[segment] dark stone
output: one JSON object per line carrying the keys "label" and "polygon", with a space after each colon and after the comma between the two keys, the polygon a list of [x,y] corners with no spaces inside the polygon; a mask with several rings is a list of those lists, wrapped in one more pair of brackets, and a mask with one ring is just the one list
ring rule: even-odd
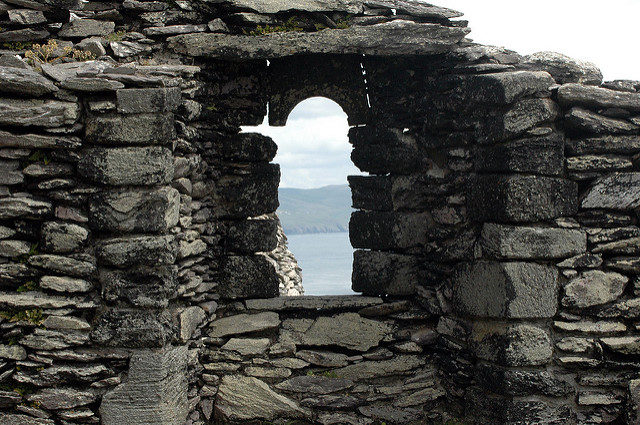
{"label": "dark stone", "polygon": [[562,54],[553,52],[539,52],[526,56],[518,66],[522,68],[533,70],[541,70],[549,72],[558,84],[575,83],[593,85],[598,85],[602,82],[603,76],[599,68],[595,65],[591,63],[574,59]]}
{"label": "dark stone", "polygon": [[567,107],[580,106],[592,109],[620,108],[632,112],[640,112],[640,93],[631,93],[623,92],[597,87],[591,87],[578,84],[565,84],[558,89],[558,99],[561,105]]}
{"label": "dark stone", "polygon": [[225,159],[236,162],[270,162],[275,157],[277,150],[277,146],[271,138],[257,133],[241,133],[234,136],[223,136],[214,141],[214,148],[216,153]]}
{"label": "dark stone", "polygon": [[146,114],[130,115],[108,116],[89,116],[86,121],[85,130],[86,140],[95,143],[103,143],[108,145],[129,144],[159,144],[168,145],[175,137],[175,131],[173,114],[169,113],[162,114]]}
{"label": "dark stone", "polygon": [[568,153],[574,155],[597,154],[634,154],[640,152],[640,136],[601,136],[601,137],[571,140],[567,140],[566,145]]}
{"label": "dark stone", "polygon": [[117,107],[119,113],[127,114],[157,112],[171,112],[176,110],[181,104],[181,92],[179,88],[175,87],[173,88],[151,88],[129,89],[121,89],[116,91],[117,99]]}
{"label": "dark stone", "polygon": [[159,264],[174,264],[177,254],[177,247],[172,236],[134,236],[120,238],[108,239],[99,244],[96,249],[96,255],[99,261],[103,264],[122,268],[141,265],[155,266]]}
{"label": "dark stone", "polygon": [[99,280],[102,286],[102,298],[109,303],[126,303],[133,306],[147,308],[160,308],[167,307],[169,299],[175,297],[177,284],[177,268],[170,266],[160,266],[156,267],[137,267],[120,270],[101,269],[99,273]]}
{"label": "dark stone", "polygon": [[548,72],[534,71],[515,71],[513,72],[507,72],[469,76],[464,81],[460,89],[464,91],[464,96],[474,102],[500,104],[511,104],[518,100],[527,96],[542,94],[550,95],[550,87],[556,83]]}
{"label": "dark stone", "polygon": [[349,235],[351,243],[354,248],[400,250],[420,247],[426,245],[428,230],[434,224],[429,214],[421,213],[377,212],[369,211],[356,211],[352,213],[349,225]]}
{"label": "dark stone", "polygon": [[277,246],[277,235],[278,221],[274,219],[262,219],[260,220],[247,220],[223,222],[222,226],[224,235],[222,243],[226,250],[233,252],[245,253],[266,252],[273,251]]}
{"label": "dark stone", "polygon": [[475,178],[470,188],[468,209],[475,220],[480,221],[519,222],[546,220],[564,216],[571,216],[577,212],[578,196],[577,184],[571,181],[552,177],[508,175],[482,175]]}
{"label": "dark stone", "polygon": [[429,170],[432,165],[429,160],[419,149],[415,139],[411,136],[403,133],[401,129],[395,129],[367,126],[362,127],[352,127],[349,131],[349,140],[354,148],[351,154],[352,161],[360,170],[376,174],[385,174],[389,173],[400,174],[408,174],[414,172]]}
{"label": "dark stone", "polygon": [[265,255],[255,255],[253,256],[227,256],[222,259],[220,270],[220,280],[219,293],[222,298],[268,298],[278,296],[279,290],[279,281],[276,271],[274,261]]}
{"label": "dark stone", "polygon": [[479,141],[484,144],[504,140],[522,135],[542,124],[549,124],[556,120],[560,114],[560,109],[556,103],[549,99],[524,99],[516,103],[508,109],[504,111],[491,112],[487,117],[481,117],[478,121],[478,129]]}
{"label": "dark stone", "polygon": [[148,348],[163,347],[171,340],[175,332],[168,311],[138,310],[108,309],[99,314],[90,335],[93,342],[99,345],[116,347],[137,348]]}
{"label": "dark stone", "polygon": [[607,117],[578,107],[573,107],[565,116],[565,122],[568,128],[572,133],[592,135],[611,134],[615,135],[634,134],[640,132],[640,126],[633,124],[629,121]]}
{"label": "dark stone", "polygon": [[275,212],[278,206],[277,190],[280,179],[280,170],[278,164],[256,164],[244,169],[242,174],[225,175],[220,178],[216,191],[220,214],[224,216],[237,218],[252,217]]}
{"label": "dark stone", "polygon": [[553,397],[561,397],[570,395],[574,393],[574,389],[567,376],[555,376],[552,372],[545,370],[519,370],[509,369],[495,365],[486,363],[482,363],[477,365],[477,373],[476,378],[482,387],[494,393],[503,395],[514,396],[519,396],[542,395]]}
{"label": "dark stone", "polygon": [[19,94],[23,96],[39,96],[57,91],[58,89],[52,82],[38,73],[30,69],[28,70],[11,67],[0,66],[0,92]]}
{"label": "dark stone", "polygon": [[415,293],[415,287],[422,282],[419,257],[376,251],[368,251],[356,250],[354,256],[352,282],[352,289],[365,295],[410,295]]}

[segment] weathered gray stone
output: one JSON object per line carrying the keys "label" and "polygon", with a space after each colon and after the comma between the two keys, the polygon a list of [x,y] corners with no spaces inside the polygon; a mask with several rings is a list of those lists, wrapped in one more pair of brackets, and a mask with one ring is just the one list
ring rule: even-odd
{"label": "weathered gray stone", "polygon": [[115,57],[124,58],[137,55],[143,53],[151,51],[151,47],[147,45],[132,41],[111,41],[109,45]]}
{"label": "weathered gray stone", "polygon": [[187,347],[171,347],[155,351],[145,350],[134,352],[131,358],[127,380],[103,396],[100,411],[101,420],[104,425],[120,425],[125,417],[127,425],[183,425],[186,421],[188,413],[186,372],[187,362]]}
{"label": "weathered gray stone", "polygon": [[38,10],[22,9],[13,9],[7,11],[10,21],[17,24],[26,25],[32,25],[39,24],[43,23],[47,21],[42,11]]}
{"label": "weathered gray stone", "polygon": [[23,173],[28,176],[38,178],[49,178],[65,176],[71,176],[75,173],[75,169],[72,165],[64,163],[50,163],[46,164],[42,163],[35,163],[29,165],[23,169]]}
{"label": "weathered gray stone", "polygon": [[40,370],[33,373],[20,372],[14,375],[14,379],[20,383],[43,387],[59,386],[70,381],[73,382],[89,384],[102,378],[107,374],[108,370],[104,365],[98,364],[92,364],[88,365],[55,365]]}
{"label": "weathered gray stone", "polygon": [[524,222],[546,220],[564,216],[571,216],[577,212],[578,196],[577,184],[569,180],[539,176],[507,175],[483,175],[477,177],[470,187],[468,192],[470,213],[477,221],[518,222]]}
{"label": "weathered gray stone", "polygon": [[92,37],[84,39],[75,45],[77,49],[92,53],[94,57],[99,58],[106,55],[106,50],[103,44],[103,39],[100,37]]}
{"label": "weathered gray stone", "polygon": [[95,92],[106,92],[113,91],[124,88],[124,84],[119,82],[102,78],[88,77],[73,77],[65,80],[61,83],[61,87],[69,90],[81,92],[86,92],[90,93]]}
{"label": "weathered gray stone", "polygon": [[245,302],[247,309],[252,310],[284,311],[295,310],[310,310],[314,311],[327,310],[347,310],[357,308],[363,308],[381,304],[383,303],[382,299],[376,297],[346,296],[282,296],[275,298],[247,300]]}
{"label": "weathered gray stone", "polygon": [[179,314],[179,336],[180,340],[186,342],[190,340],[193,334],[198,327],[206,318],[206,313],[200,306],[193,306],[187,308]]}
{"label": "weathered gray stone", "polygon": [[404,14],[417,17],[426,18],[446,19],[455,18],[463,16],[463,13],[450,9],[433,5],[419,1],[411,0],[365,0],[364,4],[370,8],[375,9],[395,9],[397,14]]}
{"label": "weathered gray stone", "polygon": [[624,337],[613,337],[601,338],[601,342],[610,350],[616,353],[624,355],[640,355],[640,337],[634,336],[628,336]]}
{"label": "weathered gray stone", "polygon": [[58,33],[59,37],[70,38],[83,38],[91,36],[106,36],[114,32],[115,26],[114,22],[106,21],[101,21],[90,19],[75,19],[65,24]]}
{"label": "weathered gray stone", "polygon": [[491,322],[475,322],[473,328],[470,339],[470,344],[475,355],[482,359],[507,366],[530,366],[547,364],[551,361],[553,350],[553,345],[548,332],[541,328],[532,325],[522,324],[510,324]]}
{"label": "weathered gray stone", "polygon": [[41,75],[30,69],[27,70],[11,67],[0,66],[0,92],[9,93],[20,94],[25,97],[30,96],[39,96],[57,91],[59,89],[50,81]]}
{"label": "weathered gray stone", "polygon": [[0,219],[4,220],[9,219],[24,218],[37,219],[52,213],[52,204],[49,202],[39,200],[27,195],[16,197],[8,197],[0,198]]}
{"label": "weathered gray stone", "polygon": [[479,242],[484,254],[496,259],[548,259],[569,257],[586,252],[587,237],[584,231],[573,229],[513,226],[485,223]]}
{"label": "weathered gray stone", "polygon": [[27,242],[23,241],[15,240],[0,240],[0,257],[15,258],[21,256],[26,255],[30,252],[31,248],[31,244]]}
{"label": "weathered gray stone", "polygon": [[238,335],[274,329],[280,325],[280,320],[278,314],[273,312],[265,312],[256,314],[242,314],[221,318],[216,320],[211,323],[208,333],[210,337],[217,338],[232,335]]}
{"label": "weathered gray stone", "polygon": [[5,131],[0,131],[0,138],[2,138],[4,148],[5,147],[25,148],[44,149],[69,148],[76,148],[81,146],[81,143],[79,139],[75,137],[64,136],[60,137],[56,136],[47,136],[32,134],[27,134],[15,135]]}
{"label": "weathered gray stone", "polygon": [[601,266],[603,262],[603,258],[599,255],[595,255],[588,253],[580,255],[565,260],[557,264],[558,267],[563,268],[583,269],[584,268],[597,268]]}
{"label": "weathered gray stone", "polygon": [[125,302],[137,307],[150,308],[156,308],[167,307],[169,299],[175,298],[177,285],[177,271],[175,267],[159,266],[150,267],[130,267],[124,270],[99,269],[99,280],[102,286],[102,296],[105,301],[112,303]]}
{"label": "weathered gray stone", "polygon": [[49,32],[45,30],[26,28],[22,29],[7,31],[3,31],[0,35],[0,43],[4,43],[27,42],[32,41],[43,40],[50,36]]}
{"label": "weathered gray stone", "polygon": [[94,182],[116,186],[131,185],[151,185],[169,183],[173,178],[174,168],[172,155],[170,149],[154,146],[152,147],[103,148],[95,148],[84,151],[78,165],[78,170],[81,175]]}
{"label": "weathered gray stone", "polygon": [[575,155],[596,154],[632,154],[640,152],[640,136],[609,136],[605,135],[600,137],[572,140],[566,140],[567,151],[571,154]]}
{"label": "weathered gray stone", "polygon": [[442,52],[459,41],[470,31],[466,28],[446,27],[435,24],[423,24],[402,20],[395,20],[390,22],[363,27],[355,26],[345,29],[328,29],[312,33],[296,32],[285,32],[259,36],[236,36],[202,33],[179,35],[168,39],[170,48],[177,52],[190,55],[233,60],[274,58],[302,54],[364,54],[378,56],[424,54]]}
{"label": "weathered gray stone", "polygon": [[233,375],[228,375],[223,378],[219,388],[215,404],[216,416],[222,420],[241,422],[251,420],[261,419],[269,421],[278,418],[310,418],[310,412],[298,406],[296,402],[274,392],[268,385],[256,378]]}
{"label": "weathered gray stone", "polygon": [[613,118],[609,118],[604,116],[578,107],[573,107],[565,116],[565,121],[569,129],[577,133],[584,133],[594,135],[602,135],[606,134],[613,135],[633,134],[640,131],[640,126],[625,120]]}
{"label": "weathered gray stone", "polygon": [[572,280],[564,287],[565,295],[562,300],[562,304],[567,307],[580,308],[589,307],[608,303],[617,299],[623,292],[625,287],[629,280],[627,277],[615,272],[605,272],[597,270],[583,272],[579,277]]}
{"label": "weathered gray stone", "polygon": [[53,330],[36,328],[34,332],[21,338],[20,344],[28,348],[36,350],[57,350],[84,345],[89,342],[89,335],[85,333],[64,330],[64,332]]}
{"label": "weathered gray stone", "polygon": [[425,213],[410,213],[363,211],[354,211],[351,216],[349,224],[349,234],[351,245],[355,248],[386,250],[399,250],[420,247],[426,245],[428,229],[434,225],[430,215]]}
{"label": "weathered gray stone", "polygon": [[348,365],[348,356],[344,354],[325,351],[305,350],[301,350],[296,353],[296,356],[311,364],[322,367],[343,367]]}
{"label": "weathered gray stone", "polygon": [[597,180],[585,195],[582,201],[582,208],[618,209],[619,210],[632,210],[640,207],[640,173],[613,173]]}
{"label": "weathered gray stone", "polygon": [[162,188],[154,190],[117,190],[104,192],[95,196],[90,200],[89,211],[90,224],[94,230],[104,231],[133,232],[137,231],[144,232],[163,232],[176,225],[179,218],[180,197],[177,190],[173,188]]}
{"label": "weathered gray stone", "polygon": [[29,257],[28,260],[29,265],[53,272],[65,275],[77,277],[90,277],[96,270],[96,266],[92,262],[58,255],[46,254],[34,255]]}
{"label": "weathered gray stone", "polygon": [[395,295],[410,295],[414,293],[417,284],[421,281],[420,270],[420,261],[417,257],[378,251],[368,251],[356,250],[354,254],[352,289],[356,292],[361,292],[365,295],[380,295],[384,294]]}
{"label": "weathered gray stone", "polygon": [[179,88],[151,88],[129,89],[122,89],[117,91],[117,106],[118,112],[125,114],[156,112],[170,112],[175,110],[181,105],[181,92]]}
{"label": "weathered gray stone", "polygon": [[37,403],[41,408],[55,410],[75,408],[93,403],[97,399],[97,395],[91,392],[74,390],[70,388],[51,388],[42,390],[37,393],[28,396],[27,400],[32,403]]}
{"label": "weathered gray stone", "polygon": [[172,264],[176,261],[177,250],[173,236],[134,236],[106,240],[96,248],[96,255],[101,263],[117,267],[128,267],[136,265],[149,265],[154,266],[160,264]]}
{"label": "weathered gray stone", "polygon": [[626,157],[611,155],[585,155],[581,156],[567,158],[567,170],[574,173],[589,173],[606,171],[627,170],[631,169],[633,167],[633,163],[631,159]]}
{"label": "weathered gray stone", "polygon": [[377,361],[365,361],[334,370],[335,374],[341,378],[356,381],[366,380],[393,375],[398,375],[405,374],[425,364],[425,358],[411,355],[405,356],[401,355],[389,360]]}
{"label": "weathered gray stone", "polygon": [[609,108],[620,108],[629,111],[640,112],[640,93],[628,93],[597,87],[590,87],[578,84],[565,84],[559,88],[558,93],[559,102],[563,105],[568,106],[581,106],[594,109]]}
{"label": "weathered gray stone", "polygon": [[598,85],[602,83],[603,76],[599,68],[592,63],[574,59],[559,53],[546,51],[532,54],[525,57],[523,62],[517,65],[520,67],[533,70],[543,70],[549,72],[558,84],[575,83],[593,85]]}
{"label": "weathered gray stone", "polygon": [[98,345],[113,347],[136,348],[157,348],[164,347],[173,340],[174,332],[171,315],[167,310],[136,310],[114,309],[104,309],[94,321],[93,328],[91,332],[91,340]]}
{"label": "weathered gray stone", "polygon": [[0,124],[10,126],[31,126],[48,128],[74,124],[79,116],[79,105],[74,102],[69,102],[54,100],[32,100],[10,99],[0,99]]}
{"label": "weathered gray stone", "polygon": [[22,346],[18,345],[4,345],[0,344],[0,358],[5,359],[18,361],[25,360],[27,356],[26,350]]}
{"label": "weathered gray stone", "polygon": [[464,96],[479,102],[487,103],[510,104],[517,100],[529,95],[533,95],[543,93],[548,93],[550,88],[556,83],[547,72],[515,71],[469,76],[464,85],[465,91]]}
{"label": "weathered gray stone", "polygon": [[10,309],[28,309],[39,308],[44,309],[51,308],[56,309],[70,307],[74,307],[78,309],[84,309],[96,307],[94,303],[90,301],[83,301],[82,299],[67,297],[46,295],[40,292],[32,291],[27,292],[15,293],[0,293],[0,306]]}
{"label": "weathered gray stone", "polygon": [[516,262],[504,263],[484,261],[478,261],[473,263],[462,266],[456,275],[453,283],[454,299],[454,305],[460,313],[478,317],[505,318],[549,318],[555,315],[557,308],[557,286],[558,270],[554,267],[530,263]]}
{"label": "weathered gray stone", "polygon": [[86,320],[74,317],[68,316],[49,316],[43,321],[43,325],[46,329],[67,330],[87,330],[91,329],[91,326]]}
{"label": "weathered gray stone", "polygon": [[201,24],[196,25],[190,24],[183,25],[171,25],[167,26],[151,27],[145,28],[143,32],[148,36],[164,36],[181,34],[192,33],[205,32],[207,28],[207,25]]}
{"label": "weathered gray stone", "polygon": [[261,354],[265,352],[272,342],[267,338],[232,338],[221,348],[225,350],[235,351],[244,356],[251,356]]}
{"label": "weathered gray stone", "polygon": [[169,144],[171,140],[175,138],[174,118],[172,113],[166,113],[164,114],[145,114],[110,116],[89,116],[86,121],[85,128],[86,139],[91,142],[116,145],[119,144]]}
{"label": "weathered gray stone", "polygon": [[228,256],[223,258],[220,268],[221,281],[219,289],[219,293],[221,297],[230,299],[239,298],[261,297],[270,298],[278,296],[279,290],[279,279],[276,270],[276,262],[266,255],[258,254],[250,256]]}
{"label": "weathered gray stone", "polygon": [[501,111],[490,114],[488,117],[482,117],[479,122],[479,130],[480,142],[486,144],[511,138],[522,135],[542,124],[546,124],[555,121],[560,114],[560,109],[556,103],[549,99],[539,99],[524,99],[517,102],[506,111]]}
{"label": "weathered gray stone", "polygon": [[235,8],[242,9],[250,9],[257,13],[272,14],[296,10],[308,12],[338,12],[358,13],[362,12],[362,6],[361,2],[353,0],[313,0],[309,1],[295,0],[260,0],[256,1],[248,0],[230,0],[230,4]]}
{"label": "weathered gray stone", "polygon": [[554,321],[553,326],[558,330],[566,332],[574,332],[578,334],[605,334],[623,332],[627,330],[627,328],[623,323],[617,322],[597,321],[597,322],[586,320],[575,322],[568,322]]}
{"label": "weathered gray stone", "polygon": [[0,413],[0,425],[55,425],[55,421],[53,419],[37,418],[30,416],[20,414]]}
{"label": "weathered gray stone", "polygon": [[276,386],[276,389],[292,393],[317,394],[327,394],[346,390],[352,387],[354,384],[352,380],[340,378],[333,378],[322,376],[308,375],[306,376],[298,376],[282,382]]}
{"label": "weathered gray stone", "polygon": [[43,245],[48,252],[59,253],[73,252],[82,247],[87,240],[89,234],[88,230],[81,226],[69,223],[53,222],[47,222],[42,227],[42,233]]}
{"label": "weathered gray stone", "polygon": [[94,287],[91,283],[85,280],[58,276],[43,276],[40,281],[40,288],[51,290],[58,292],[73,293],[79,292],[78,293],[88,292]]}
{"label": "weathered gray stone", "polygon": [[514,172],[523,173],[532,173],[544,175],[560,175],[564,170],[564,141],[556,132],[549,136],[529,138],[522,139],[498,145],[480,148],[475,159],[475,168],[479,172],[510,173]]}

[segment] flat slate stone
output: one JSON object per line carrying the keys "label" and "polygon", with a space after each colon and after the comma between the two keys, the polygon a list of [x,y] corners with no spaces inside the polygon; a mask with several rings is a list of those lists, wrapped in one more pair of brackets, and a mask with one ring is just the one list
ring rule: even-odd
{"label": "flat slate stone", "polygon": [[368,7],[376,9],[395,9],[397,14],[404,14],[412,16],[424,18],[447,19],[462,17],[464,14],[460,12],[420,1],[410,0],[365,0],[364,3]]}
{"label": "flat slate stone", "polygon": [[475,355],[484,360],[491,361],[506,366],[517,367],[543,365],[549,363],[553,354],[553,344],[548,332],[544,329],[536,326],[525,324],[508,324],[496,322],[476,322],[473,327],[470,339],[471,348]]}
{"label": "flat slate stone", "polygon": [[39,96],[57,91],[58,89],[51,81],[31,69],[22,69],[11,67],[0,66],[0,92],[20,94],[23,96]]}
{"label": "flat slate stone", "polygon": [[469,30],[465,28],[447,27],[436,24],[423,24],[401,20],[363,27],[354,26],[346,29],[327,29],[312,33],[298,32],[285,32],[259,36],[226,35],[203,33],[181,35],[169,38],[169,48],[177,52],[189,55],[231,60],[264,59],[304,54],[363,54],[377,56],[396,56],[422,54],[430,54],[442,52],[465,37]]}
{"label": "flat slate stone", "polygon": [[34,134],[25,134],[17,135],[4,131],[0,131],[0,138],[2,141],[3,147],[26,148],[43,149],[73,149],[81,146],[81,142],[77,137],[53,136],[46,136]]}
{"label": "flat slate stone", "polygon": [[591,85],[598,85],[602,83],[603,77],[602,73],[598,67],[592,63],[574,59],[559,53],[546,51],[544,52],[538,52],[524,57],[523,62],[517,65],[520,67],[533,70],[543,70],[549,72],[558,84],[576,83]]}
{"label": "flat slate stone", "polygon": [[123,144],[164,144],[168,144],[175,138],[174,117],[172,113],[166,113],[162,114],[144,114],[128,115],[106,116],[89,116],[86,121],[85,132],[87,140],[91,142],[114,145]]}
{"label": "flat slate stone", "polygon": [[0,425],[55,425],[55,420],[51,419],[33,418],[35,417],[20,414],[16,414],[0,413]]}
{"label": "flat slate stone", "polygon": [[317,394],[327,394],[345,390],[351,388],[354,384],[352,380],[340,378],[332,378],[323,376],[307,375],[299,376],[284,381],[276,386],[276,389],[292,393]]}
{"label": "flat slate stone", "polygon": [[125,87],[123,83],[102,78],[92,78],[74,77],[65,80],[61,83],[61,87],[69,90],[81,92],[103,92],[114,91]]}
{"label": "flat slate stone", "polygon": [[89,19],[75,19],[65,24],[58,33],[58,36],[66,38],[83,38],[91,36],[106,36],[114,32],[115,26],[115,22],[105,21],[101,21]]}
{"label": "flat slate stone", "polygon": [[255,314],[243,314],[221,318],[216,320],[211,323],[208,333],[209,336],[214,338],[232,335],[238,335],[273,329],[277,328],[280,324],[280,320],[278,314],[274,312],[266,312]]}
{"label": "flat slate stone", "polygon": [[351,296],[286,296],[277,298],[246,300],[245,304],[249,310],[287,311],[288,310],[309,310],[318,311],[362,308],[382,304],[382,299],[375,297]]}
{"label": "flat slate stone", "polygon": [[83,309],[90,308],[96,306],[91,302],[85,302],[77,298],[47,295],[40,292],[30,291],[31,292],[13,293],[0,293],[0,306],[11,309],[19,309],[40,308],[44,309],[53,308],[62,308],[71,307]]}
{"label": "flat slate stone", "polygon": [[582,208],[614,209],[619,210],[633,210],[640,207],[640,173],[613,173],[613,174],[600,178],[587,192],[582,201]]}
{"label": "flat slate stone", "polygon": [[210,0],[208,1],[216,3],[223,2],[228,3],[233,7],[239,9],[245,9],[264,14],[276,14],[282,12],[297,10],[307,12],[346,12],[356,14],[363,11],[362,2],[358,0]]}
{"label": "flat slate stone", "polygon": [[640,152],[640,136],[603,136],[599,137],[582,139],[567,140],[566,144],[568,153],[575,155],[594,154],[632,154]]}
{"label": "flat slate stone", "polygon": [[77,277],[90,277],[96,270],[96,266],[91,262],[82,260],[60,255],[46,254],[41,254],[28,257],[28,264],[32,266],[40,268],[56,273]]}
{"label": "flat slate stone", "polygon": [[80,109],[78,104],[74,102],[68,102],[53,100],[32,100],[10,99],[0,99],[0,124],[12,126],[29,126],[44,127],[48,128],[74,124],[78,118]]}
{"label": "flat slate stone", "polygon": [[36,403],[41,407],[49,410],[71,409],[87,405],[94,402],[98,396],[92,392],[75,390],[70,388],[49,388],[41,390],[37,393],[28,396],[27,400],[32,403]]}
{"label": "flat slate stone", "polygon": [[484,254],[500,259],[543,259],[564,258],[574,256],[586,252],[587,246],[587,237],[584,231],[573,229],[512,226],[486,223],[483,228],[480,241]]}
{"label": "flat slate stone", "polygon": [[581,106],[594,109],[605,108],[617,108],[624,109],[631,112],[640,112],[640,93],[631,93],[618,91],[597,87],[591,87],[578,84],[565,84],[558,89],[558,99],[561,104],[565,106]]}
{"label": "flat slate stone", "polygon": [[341,378],[355,381],[366,380],[393,375],[398,375],[405,374],[415,369],[424,365],[426,361],[424,357],[409,355],[405,356],[399,355],[392,359],[379,361],[365,361],[334,370],[336,375]]}
{"label": "flat slate stone", "polygon": [[138,236],[109,239],[102,242],[96,249],[96,255],[101,263],[117,267],[129,267],[135,265],[147,265],[172,264],[176,261],[177,249],[173,236],[165,235],[167,236]]}
{"label": "flat slate stone", "polygon": [[574,133],[593,135],[603,135],[607,134],[612,135],[634,134],[640,131],[640,126],[625,120],[607,117],[579,107],[573,107],[565,116],[565,121],[569,129]]}

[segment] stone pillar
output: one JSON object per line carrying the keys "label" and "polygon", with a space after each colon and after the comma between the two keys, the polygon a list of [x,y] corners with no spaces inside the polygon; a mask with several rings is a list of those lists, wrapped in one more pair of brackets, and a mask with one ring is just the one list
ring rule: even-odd
{"label": "stone pillar", "polygon": [[178,223],[180,199],[177,190],[170,186],[174,173],[172,143],[175,136],[173,111],[180,105],[181,94],[178,88],[117,89],[116,111],[88,116],[86,124],[85,149],[80,153],[79,174],[98,188],[89,202],[89,225],[97,236],[96,247],[99,279],[104,306],[94,325],[91,337],[96,345],[132,349],[128,375],[120,385],[104,396],[100,409],[103,425],[144,424],[183,425],[188,411],[186,399],[186,349],[182,347],[172,348],[175,332],[171,310],[177,282],[176,244],[170,230]]}

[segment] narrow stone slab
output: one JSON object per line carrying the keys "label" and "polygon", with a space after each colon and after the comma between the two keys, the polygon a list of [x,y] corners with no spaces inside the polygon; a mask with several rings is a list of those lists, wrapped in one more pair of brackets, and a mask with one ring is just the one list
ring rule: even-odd
{"label": "narrow stone slab", "polygon": [[363,27],[353,26],[346,29],[327,29],[316,32],[286,32],[257,36],[224,35],[208,33],[185,34],[169,38],[169,48],[179,53],[213,58],[234,60],[274,58],[302,54],[362,54],[378,56],[392,56],[439,53],[445,51],[463,38],[471,31],[467,28],[447,27],[436,24],[424,24],[401,20]]}
{"label": "narrow stone slab", "polygon": [[81,147],[81,142],[78,138],[68,136],[64,137],[52,136],[47,136],[32,134],[25,134],[17,135],[4,131],[0,131],[0,139],[2,142],[3,147],[30,148],[39,149],[71,149]]}
{"label": "narrow stone slab", "polygon": [[573,229],[512,226],[488,223],[483,226],[480,242],[484,253],[494,258],[503,259],[543,259],[564,258],[574,256],[586,252],[587,240],[585,231]]}
{"label": "narrow stone slab", "polygon": [[66,38],[85,38],[91,36],[106,36],[114,32],[115,26],[114,22],[89,19],[75,19],[65,24],[58,33],[58,36]]}
{"label": "narrow stone slab", "polygon": [[32,126],[50,128],[74,124],[79,115],[79,105],[74,102],[68,102],[53,100],[34,100],[2,99],[0,102],[0,124],[12,126]]}
{"label": "narrow stone slab", "polygon": [[0,307],[11,309],[50,308],[59,308],[72,307],[82,309],[91,308],[96,306],[91,302],[85,302],[78,298],[58,296],[52,296],[44,294],[40,292],[31,291],[20,293],[0,293]]}
{"label": "narrow stone slab", "polygon": [[640,130],[640,126],[632,123],[626,120],[606,117],[604,116],[579,107],[573,107],[565,116],[565,120],[567,127],[575,133],[584,133],[594,135],[617,135],[632,134],[636,133]]}
{"label": "narrow stone slab", "polygon": [[372,379],[387,376],[405,374],[425,364],[425,357],[407,355],[409,356],[397,356],[393,359],[380,361],[366,361],[341,368],[335,370],[336,375],[342,378],[357,381]]}
{"label": "narrow stone slab", "polygon": [[86,119],[85,132],[87,140],[94,143],[99,143],[115,145],[122,144],[168,144],[175,137],[174,118],[172,113],[163,113],[161,114],[144,114],[109,116],[91,116]]}
{"label": "narrow stone slab", "polygon": [[278,314],[274,312],[265,312],[256,314],[243,314],[221,318],[212,322],[208,334],[212,337],[222,337],[230,335],[238,335],[273,329],[277,328],[280,324],[280,320]]}
{"label": "narrow stone slab", "polygon": [[631,112],[640,112],[640,93],[632,93],[624,92],[597,87],[593,87],[577,84],[565,84],[558,89],[558,98],[560,103],[565,106],[582,106],[595,109],[602,108],[617,108],[624,109]]}
{"label": "narrow stone slab", "polygon": [[504,263],[484,261],[478,261],[462,267],[454,278],[453,290],[454,294],[454,305],[460,313],[476,317],[501,318],[549,318],[555,315],[557,308],[557,284],[558,270],[554,267],[532,263],[516,262]]}
{"label": "narrow stone slab", "polygon": [[403,14],[425,18],[448,19],[462,17],[463,13],[450,9],[433,5],[425,2],[412,0],[365,0],[364,4],[370,8],[395,9],[397,14]]}
{"label": "narrow stone slab", "polygon": [[[232,7],[240,9],[248,9],[261,14],[276,14],[282,12],[297,10],[307,12],[346,12],[355,14],[362,12],[362,2],[357,0],[226,0]],[[221,0],[214,0],[215,3]]]}
{"label": "narrow stone slab", "polygon": [[619,210],[633,210],[640,207],[640,173],[614,173],[596,181],[594,185],[587,192],[582,201],[582,208],[614,209]]}
{"label": "narrow stone slab", "polygon": [[592,63],[574,59],[559,53],[546,51],[532,54],[525,57],[523,62],[517,66],[533,70],[543,70],[549,72],[559,84],[575,83],[591,85],[601,85],[603,78],[602,73],[598,67]]}
{"label": "narrow stone slab", "polygon": [[22,69],[11,67],[0,66],[0,92],[9,93],[16,93],[25,96],[39,96],[59,90],[51,81],[31,69]]}
{"label": "narrow stone slab", "polygon": [[247,309],[252,310],[285,311],[294,310],[307,310],[320,311],[350,309],[358,309],[381,304],[383,302],[381,298],[374,297],[354,296],[289,296],[276,298],[248,300],[245,302]]}
{"label": "narrow stone slab", "polygon": [[519,99],[528,96],[540,93],[549,93],[549,88],[556,83],[548,72],[541,71],[515,71],[509,72],[476,75],[467,78],[464,85],[467,90],[463,95],[478,102],[504,104],[510,104]]}

